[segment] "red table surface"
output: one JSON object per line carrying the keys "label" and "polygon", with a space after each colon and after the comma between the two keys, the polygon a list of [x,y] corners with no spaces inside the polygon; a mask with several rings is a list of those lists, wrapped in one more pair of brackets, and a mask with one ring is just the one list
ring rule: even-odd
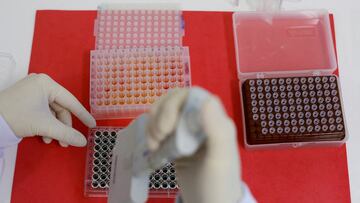
{"label": "red table surface", "polygon": [[[259,202],[350,202],[350,198],[346,151],[345,145],[340,148],[314,148],[248,151],[244,150],[242,128],[240,98],[236,68],[232,21],[232,13],[226,12],[183,12],[186,25],[184,44],[190,47],[192,84],[204,87],[220,97],[224,103],[227,111],[237,124],[242,166],[242,176]],[[69,90],[89,109],[89,64],[90,50],[94,49],[93,27],[96,16],[96,11],[38,11],[36,15],[36,22],[34,34],[32,52],[29,72],[42,73],[48,74]],[[106,202],[106,198],[84,198],[84,179],[86,148],[61,148],[56,142],[49,145],[43,144],[40,138],[30,138],[22,141],[19,147],[13,187],[12,202]],[[97,125],[126,125],[128,121],[101,121]],[[82,132],[87,135],[87,128],[75,119],[74,126]],[[173,202],[166,199],[154,200],[148,202]]]}

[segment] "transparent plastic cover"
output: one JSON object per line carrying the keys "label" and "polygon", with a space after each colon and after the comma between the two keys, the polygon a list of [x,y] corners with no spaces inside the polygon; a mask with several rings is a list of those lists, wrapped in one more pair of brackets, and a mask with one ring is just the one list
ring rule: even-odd
{"label": "transparent plastic cover", "polygon": [[330,75],[336,69],[337,65],[328,12],[320,10],[321,11],[291,11],[269,12],[240,12],[234,13],[233,19],[234,27],[236,53],[239,78],[256,73],[265,73],[269,72],[276,73],[305,73],[322,72]]}

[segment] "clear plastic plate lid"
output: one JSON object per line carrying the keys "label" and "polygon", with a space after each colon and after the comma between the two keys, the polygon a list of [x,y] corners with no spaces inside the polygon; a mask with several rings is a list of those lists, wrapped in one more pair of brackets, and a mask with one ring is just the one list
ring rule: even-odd
{"label": "clear plastic plate lid", "polygon": [[255,77],[259,74],[292,76],[290,75],[316,75],[331,74],[337,68],[337,64],[328,11],[318,10],[316,11],[292,11],[268,12],[240,12],[234,13],[233,17],[238,74],[240,79]]}

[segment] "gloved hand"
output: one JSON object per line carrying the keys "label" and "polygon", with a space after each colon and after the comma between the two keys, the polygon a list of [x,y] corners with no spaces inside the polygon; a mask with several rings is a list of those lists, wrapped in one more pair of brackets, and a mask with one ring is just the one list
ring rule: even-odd
{"label": "gloved hand", "polygon": [[[236,128],[233,122],[227,115],[220,101],[217,97],[213,96],[204,104],[201,111],[202,127],[206,134],[207,138],[199,150],[192,156],[181,159],[175,162],[177,176],[180,187],[182,197],[185,203],[235,203],[240,200],[242,196],[241,183],[241,174],[236,134]],[[176,129],[181,110],[187,99],[189,90],[187,89],[176,89],[160,99],[154,105],[150,111],[150,116],[148,128],[148,143],[150,150],[154,152],[161,147],[162,142]]]}
{"label": "gloved hand", "polygon": [[96,121],[72,94],[45,74],[31,74],[11,87],[0,92],[0,114],[6,121],[15,134],[20,138],[38,135],[43,137],[44,143],[50,143],[52,139],[58,140],[61,146],[65,147],[69,145],[78,146],[85,146],[87,141],[85,137],[78,131],[72,128],[72,123],[71,112],[77,117],[86,125],[91,128],[96,126]]}

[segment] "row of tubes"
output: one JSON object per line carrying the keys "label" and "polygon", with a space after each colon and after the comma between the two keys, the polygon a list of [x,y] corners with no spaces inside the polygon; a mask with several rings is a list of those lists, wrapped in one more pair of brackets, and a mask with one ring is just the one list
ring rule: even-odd
{"label": "row of tubes", "polygon": [[[110,39],[113,39],[112,43],[120,42],[124,43],[128,39],[136,39],[141,40],[141,39],[145,40],[148,39],[154,42],[157,38],[157,43],[160,39],[165,40],[165,38],[180,38],[180,34],[178,32],[172,33],[171,28],[168,28],[168,33],[165,33],[165,28],[161,28],[160,30],[157,28],[151,29],[153,28],[139,28],[141,29],[135,28],[126,28],[127,33],[121,33],[125,31],[125,28],[120,27],[119,29],[120,33],[116,33],[118,29],[116,27],[112,28],[106,28],[107,33],[102,33],[104,30],[104,28],[100,28],[100,32],[101,31],[98,35],[97,42],[98,44],[102,44],[104,43],[108,44],[111,42]],[[178,28],[174,28],[175,31],[176,30]],[[112,29],[113,33],[110,33]],[[139,32],[140,31],[139,35],[137,32]],[[135,33],[130,33],[130,32],[134,32]],[[151,32],[154,31],[153,33]]]}
{"label": "row of tubes", "polygon": [[93,162],[94,165],[100,165],[98,164],[105,165],[109,164],[109,161],[107,160],[111,160],[112,156],[112,153],[109,152],[112,151],[114,147],[114,145],[105,145],[99,146],[101,145],[96,145],[94,148],[95,151],[93,157],[94,157]]}
{"label": "row of tubes", "polygon": [[277,119],[281,119],[281,118],[285,119],[289,119],[291,118],[293,119],[298,118],[303,119],[304,117],[308,119],[312,118],[316,119],[320,116],[321,118],[330,117],[340,117],[342,114],[343,113],[339,110],[334,111],[336,112],[329,110],[331,111],[322,111],[306,112],[307,113],[299,112],[297,115],[295,112],[287,113],[277,113],[275,114],[271,113],[267,115],[265,113],[261,113],[260,115],[256,113],[252,115],[252,119],[255,121],[259,120],[259,118],[262,120],[270,120],[274,119],[274,116]]}
{"label": "row of tubes", "polygon": [[[285,99],[281,99],[281,102],[279,99],[271,100],[273,99],[263,100],[253,100],[251,101],[251,105],[253,108],[259,106],[259,107],[263,107],[267,106],[268,110],[268,112],[271,112],[274,107],[275,112],[280,111],[280,107],[279,105],[280,103],[283,107],[282,108],[287,110],[288,109],[291,111],[295,111],[295,107],[296,105],[294,104],[295,100],[297,105],[296,109],[302,109],[297,111],[302,111],[303,108],[306,112],[310,110],[310,104],[311,108],[314,112],[318,108],[322,110],[325,109],[324,102],[324,98],[320,97],[319,96],[318,100],[315,98],[310,100],[311,104],[310,103],[309,105],[309,100],[308,98],[304,98],[303,100],[300,98],[289,100]],[[340,104],[336,102],[333,103],[335,104],[329,103],[326,104],[326,109],[329,110],[333,108],[336,110],[340,108]],[[276,106],[272,107],[273,103]],[[335,99],[335,101],[339,101],[337,100]]]}
{"label": "row of tubes", "polygon": [[288,127],[282,128],[284,127],[274,128],[275,127],[267,128],[262,128],[261,133],[261,134],[266,135],[269,133],[269,134],[273,134],[277,133],[278,134],[282,134],[283,132],[287,134],[291,132],[295,134],[298,133],[303,133],[307,132],[309,133],[313,133],[313,131],[318,132],[319,132],[322,130],[324,132],[337,130],[338,131],[342,131],[344,128],[345,127],[341,124],[340,124],[336,126],[334,125],[329,125],[331,126],[326,125],[306,126],[308,127],[303,126],[297,127],[296,126],[292,127]]}
{"label": "row of tubes", "polygon": [[[130,68],[136,68],[136,66],[140,68],[143,67],[149,69],[154,68],[152,69],[161,68],[172,68],[170,67],[177,68],[182,68],[183,66],[183,58],[180,56],[174,57],[176,56],[171,56],[173,57],[141,57],[137,58],[133,57],[129,58],[119,58],[108,60],[105,59],[92,62],[92,65],[96,65],[97,67],[118,66],[122,66]],[[253,89],[252,87],[251,90]]]}
{"label": "row of tubes", "polygon": [[276,91],[285,92],[286,89],[289,93],[292,91],[300,91],[300,89],[303,91],[308,91],[306,90],[312,91],[317,90],[319,91],[323,89],[325,90],[332,89],[336,89],[337,86],[336,83],[326,83],[322,85],[320,83],[315,85],[313,84],[304,84],[300,86],[301,85],[290,85],[284,86],[286,85],[274,86],[268,86],[262,87],[264,86],[258,86],[257,88],[254,86],[250,87],[250,92],[254,93],[256,91],[260,93],[263,92],[278,92]]}
{"label": "row of tubes", "polygon": [[259,85],[257,86],[264,85],[266,86],[271,84],[273,85],[296,84],[302,83],[300,84],[315,83],[313,82],[318,83],[322,82],[325,83],[329,83],[327,82],[333,83],[336,81],[336,77],[334,76],[323,76],[321,77],[309,77],[295,78],[291,78],[265,79],[250,80],[249,83],[250,86]]}
{"label": "row of tubes", "polygon": [[171,182],[169,183],[166,181],[162,182],[160,181],[157,181],[149,183],[149,188],[152,189],[158,190],[161,189],[177,189],[178,187],[176,183],[175,182]]}
{"label": "row of tubes", "polygon": [[102,58],[106,58],[127,57],[137,57],[142,56],[140,57],[151,56],[149,57],[156,56],[169,56],[182,55],[184,48],[180,47],[174,47],[176,48],[170,47],[162,47],[158,48],[132,48],[120,50],[116,50],[100,52],[95,52],[93,56],[91,57]]}
{"label": "row of tubes", "polygon": [[110,21],[116,22],[120,21],[121,22],[125,21],[130,22],[175,22],[179,22],[180,18],[179,19],[179,15],[166,15],[168,16],[162,15],[161,16],[155,15],[146,15],[148,16],[140,15],[142,16],[134,15],[135,16],[127,15],[128,16],[122,15],[112,15],[114,16],[109,15],[105,16],[103,15],[99,17],[99,21],[100,25],[104,25],[105,22],[112,22]]}
{"label": "row of tubes", "polygon": [[318,125],[321,123],[322,125],[329,124],[337,124],[341,124],[343,121],[344,120],[340,117],[335,118],[331,117],[332,118],[320,118],[322,119],[317,118],[313,119],[309,118],[305,119],[299,119],[283,120],[285,121],[279,120],[275,120],[277,121],[272,120],[266,121],[264,120],[260,122],[261,127],[265,127],[269,126],[270,127],[274,127],[275,125],[278,127],[284,126],[285,127],[301,125],[300,126],[306,125],[305,124],[309,126],[312,125]]}
{"label": "row of tubes", "polygon": [[176,49],[170,49],[162,48],[164,49],[152,50],[148,50],[150,51],[144,50],[132,49],[128,49],[116,51],[102,52],[93,53],[92,58],[101,59],[113,60],[116,59],[121,59],[135,57],[133,58],[142,57],[148,59],[152,58],[153,57],[162,57],[162,58],[170,56],[182,56],[183,49],[180,48]]}
{"label": "row of tubes", "polygon": [[[286,98],[293,98],[294,96],[297,98],[303,97],[305,101],[306,97],[307,99],[315,97],[322,97],[322,96],[326,97],[330,96],[330,95],[334,97],[338,94],[337,90],[328,90],[322,91],[320,90],[316,92],[314,91],[309,91],[311,92],[304,91],[302,92],[298,91],[294,93],[295,92],[291,92],[285,93],[287,92],[281,92],[280,94],[276,92],[263,94],[264,93],[259,93],[257,96],[258,99],[264,99],[264,97],[267,99],[272,99],[270,98],[276,99],[280,98],[279,97],[283,99]],[[251,95],[251,98],[256,98],[256,95]]]}
{"label": "row of tubes", "polygon": [[93,181],[91,186],[93,187],[91,188],[99,188],[104,189],[109,187],[109,186],[108,182],[110,181],[99,181],[101,182],[97,181]]}
{"label": "row of tubes", "polygon": [[180,43],[179,37],[176,35],[168,34],[167,37],[168,35],[167,39],[144,39],[146,38],[138,39],[137,38],[131,39],[115,39],[109,40],[111,39],[105,39],[99,38],[97,42],[97,46],[104,46],[104,47],[112,45],[126,45],[124,46],[131,44],[154,44],[155,47],[158,44],[163,45],[167,44],[171,45],[174,44],[178,44],[179,41]]}
{"label": "row of tubes", "polygon": [[117,134],[116,132],[120,130],[121,129],[114,129],[110,131],[111,130],[103,130],[103,131],[99,129],[100,130],[96,130],[95,134],[94,132],[95,138],[101,138],[102,136],[106,137],[111,136],[112,138],[116,138]]}
{"label": "row of tubes", "polygon": [[[130,71],[115,73],[117,72],[109,73],[98,73],[96,76],[96,84],[99,85],[106,84],[104,85],[114,84],[112,85],[119,84],[144,83],[167,82],[171,81],[172,82],[177,82],[175,81],[182,82],[184,79],[184,74],[182,69],[178,70],[167,70],[159,71],[161,70],[145,71]],[[258,99],[263,99],[264,97],[259,95]],[[330,95],[326,95],[324,96],[328,96]]]}
{"label": "row of tubes", "polygon": [[[145,46],[145,42],[132,43],[128,40],[127,39],[126,44],[118,43],[111,44],[105,45],[96,45],[96,49],[101,50],[118,49],[129,48],[133,46]],[[180,44],[180,40],[179,39],[175,39],[173,40],[168,39],[165,43],[165,41],[160,41],[160,43],[154,41],[148,40],[146,42],[146,46],[167,46],[171,45],[172,46],[176,46]],[[135,39],[134,41],[136,41]]]}
{"label": "row of tubes", "polygon": [[[111,106],[124,105],[141,104],[153,104],[155,101],[157,97],[139,97],[137,98],[127,98],[113,99],[99,100],[96,101],[96,105],[99,106],[108,106],[113,105]],[[161,97],[161,94],[160,95]]]}
{"label": "row of tubes", "polygon": [[142,97],[146,97],[150,96],[151,97],[160,96],[168,90],[165,89],[158,89],[154,90],[150,90],[142,91],[134,90],[119,92],[114,92],[110,93],[106,92],[104,93],[100,92],[96,94],[96,99],[108,99],[113,98],[111,99],[122,98],[129,98],[133,97],[135,98]]}
{"label": "row of tubes", "polygon": [[129,78],[133,75],[131,74],[143,75],[141,76],[152,74],[160,74],[156,72],[162,72],[166,73],[171,70],[173,75],[176,74],[175,70],[180,75],[184,74],[183,73],[183,67],[184,67],[183,63],[170,63],[160,64],[160,65],[156,63],[152,64],[148,63],[143,64],[141,63],[137,63],[139,64],[112,65],[105,65],[94,67],[92,70],[92,75],[93,77],[96,73],[98,77],[102,77],[102,73],[106,74],[110,74],[110,71],[114,73],[119,72],[119,74],[125,74],[121,77],[128,75]]}
{"label": "row of tubes", "polygon": [[[153,15],[158,16],[156,15],[165,16],[163,15],[177,16],[182,12],[178,10],[116,10],[108,9],[106,10],[99,10],[99,17],[101,20],[108,19],[109,15],[110,17],[113,16],[113,17],[118,16],[122,19],[124,18],[120,16],[127,16],[127,20],[131,20],[133,18],[137,17],[137,15],[141,15],[141,18],[145,17],[145,15],[148,16]],[[135,15],[132,17],[128,17],[132,15]],[[176,17],[175,20],[177,19]]]}
{"label": "row of tubes", "polygon": [[[311,109],[311,111],[315,111],[319,110],[321,111],[325,109],[325,105],[324,104],[318,105],[315,104],[311,105],[306,105],[304,106],[300,105],[294,106],[296,105],[286,106],[282,106],[282,108],[279,107],[281,106],[274,106],[276,107],[268,106],[267,108],[263,106],[259,107],[253,107],[252,109],[252,113],[255,114],[259,112],[262,113],[266,113],[264,112],[270,113],[274,113],[272,112],[279,113],[280,111],[285,112],[293,112],[297,111],[300,115],[300,113],[304,113],[303,111],[309,112],[309,114]],[[333,105],[330,103],[329,102],[326,106],[326,108],[328,111],[333,110],[333,107],[336,111],[337,109],[334,108],[339,108],[339,105]]]}
{"label": "row of tubes", "polygon": [[147,90],[151,91],[156,90],[160,90],[164,89],[165,90],[178,87],[181,88],[185,87],[185,83],[183,82],[171,82],[170,81],[166,82],[145,84],[128,84],[124,85],[98,86],[95,89],[97,93],[102,93],[107,94],[119,92],[130,91],[138,91],[142,90],[143,91]]}
{"label": "row of tubes", "polygon": [[115,27],[117,31],[118,28],[124,28],[126,25],[127,27],[136,26],[133,28],[135,28],[139,27],[140,29],[143,28],[147,27],[148,28],[152,28],[149,26],[157,26],[153,28],[155,28],[159,29],[158,27],[159,25],[161,29],[164,28],[164,30],[161,30],[161,32],[165,32],[165,28],[165,27],[170,28],[172,28],[167,32],[172,32],[173,30],[171,29],[178,29],[173,31],[178,32],[178,30],[180,26],[180,22],[172,21],[164,22],[166,21],[158,22],[159,21],[152,22],[140,21],[142,22],[134,21],[135,22],[127,21],[128,22],[120,21],[116,21],[110,22],[112,21],[103,22],[105,21],[100,21],[99,24],[100,25],[99,30],[101,33],[101,29],[100,28],[104,29],[106,26],[106,28],[110,28],[114,30]]}
{"label": "row of tubes", "polygon": [[[313,104],[319,103],[317,104],[329,103],[333,102],[334,103],[338,103],[340,100],[338,96],[331,97],[329,96],[327,97],[311,97],[310,99],[306,97],[307,98],[292,98],[288,99],[287,103],[290,105],[294,105],[295,103],[299,105],[302,104],[309,104],[309,101],[312,105]],[[280,103],[280,99],[267,99],[266,102],[267,105],[272,105],[278,106]],[[263,106],[264,102],[264,100],[260,99],[259,102],[260,106]],[[283,103],[284,99],[281,99],[281,100],[282,104],[286,104],[284,101]],[[256,98],[257,97],[252,97],[252,101],[254,101]]]}
{"label": "row of tubes", "polygon": [[[157,89],[161,89],[162,88],[157,86],[161,86],[166,87],[164,86],[168,85],[171,87],[173,87],[177,85],[175,83],[181,84],[184,82],[184,78],[181,76],[175,76],[169,77],[171,76],[164,77],[166,76],[162,76],[160,77],[155,77],[129,78],[123,79],[123,78],[108,80],[103,81],[101,80],[97,80],[96,85],[97,91],[104,91],[102,90],[109,91],[111,90],[116,92],[118,87],[120,91],[122,91],[126,89],[131,89],[131,85],[133,85],[135,89],[149,89],[151,90],[157,88]],[[147,84],[147,87],[143,86]],[[259,100],[262,101],[264,100]]]}

